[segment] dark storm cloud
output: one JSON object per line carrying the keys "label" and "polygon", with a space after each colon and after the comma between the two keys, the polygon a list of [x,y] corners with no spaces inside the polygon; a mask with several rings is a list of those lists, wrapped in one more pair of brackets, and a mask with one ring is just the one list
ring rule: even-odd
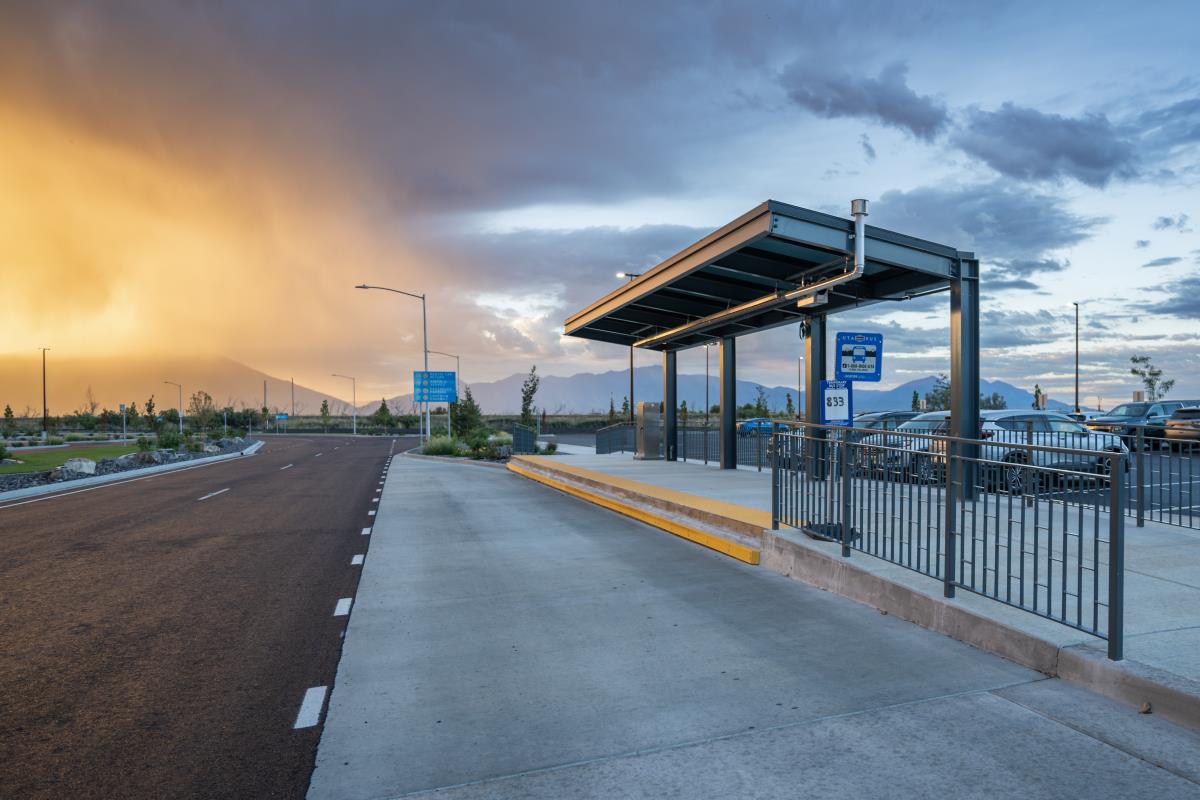
{"label": "dark storm cloud", "polygon": [[907,85],[907,65],[899,61],[884,66],[877,77],[860,76],[837,68],[835,60],[827,58],[797,60],[784,69],[781,80],[790,100],[820,117],[865,119],[903,130],[924,141],[932,141],[947,126],[948,114],[944,103],[931,96],[918,94]]}
{"label": "dark storm cloud", "polygon": [[923,187],[907,191],[892,190],[883,194],[871,208],[871,223],[967,250],[972,250],[986,263],[1013,263],[1027,275],[1057,263],[1047,260],[1046,252],[1075,245],[1089,238],[1106,219],[1083,216],[1070,212],[1060,198],[1030,191],[1013,183],[999,182],[953,187]]}
{"label": "dark storm cloud", "polygon": [[952,137],[953,143],[968,154],[984,162],[1002,175],[1021,180],[1052,180],[1072,178],[1093,187],[1103,187],[1115,178],[1127,178],[1135,174],[1136,145],[1127,138],[1102,114],[1087,114],[1081,117],[1071,118],[1005,103],[996,112],[969,108],[963,125]]}
{"label": "dark storm cloud", "polygon": [[1182,257],[1161,257],[1147,262],[1142,265],[1143,268],[1150,268],[1174,265],[1182,261]]}

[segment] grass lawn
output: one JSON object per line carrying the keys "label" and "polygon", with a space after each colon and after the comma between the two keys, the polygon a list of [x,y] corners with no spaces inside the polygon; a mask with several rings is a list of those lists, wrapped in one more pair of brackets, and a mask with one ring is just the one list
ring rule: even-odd
{"label": "grass lawn", "polygon": [[61,465],[70,458],[87,458],[97,461],[107,458],[111,458],[137,451],[137,447],[133,445],[104,445],[93,447],[76,447],[46,450],[34,450],[26,451],[22,448],[9,448],[9,457],[21,460],[23,464],[8,464],[0,465],[0,474],[46,471]]}

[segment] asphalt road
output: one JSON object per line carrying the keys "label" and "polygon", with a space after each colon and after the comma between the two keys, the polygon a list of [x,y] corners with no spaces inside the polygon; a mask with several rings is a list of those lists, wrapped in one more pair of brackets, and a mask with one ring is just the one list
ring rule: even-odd
{"label": "asphalt road", "polygon": [[27,798],[303,798],[310,776],[320,728],[293,729],[301,702],[310,687],[333,684],[347,617],[333,615],[338,599],[354,597],[360,572],[351,557],[365,552],[371,538],[363,535],[390,452],[412,446],[405,439],[271,438],[256,456],[0,507],[0,796]]}

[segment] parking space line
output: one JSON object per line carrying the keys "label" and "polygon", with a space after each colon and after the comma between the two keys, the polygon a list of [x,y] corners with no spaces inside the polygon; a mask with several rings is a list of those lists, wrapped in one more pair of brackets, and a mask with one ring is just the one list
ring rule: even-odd
{"label": "parking space line", "polygon": [[364,555],[360,554],[352,556],[351,564],[352,566],[362,565],[364,561]]}
{"label": "parking space line", "polygon": [[231,489],[229,487],[219,490],[198,498],[197,502],[206,500],[229,491]]}
{"label": "parking space line", "polygon": [[312,457],[319,457],[323,455],[323,453],[319,452],[313,455],[315,456]]}
{"label": "parking space line", "polygon": [[348,615],[350,611],[352,603],[352,598],[340,598],[337,602],[333,615],[334,617]]}
{"label": "parking space line", "polygon": [[376,511],[374,510],[370,510],[368,513],[369,516],[374,516],[376,515]]}
{"label": "parking space line", "polygon": [[371,527],[364,527],[362,530],[362,535],[370,535],[371,531]]}
{"label": "parking space line", "polygon": [[306,691],[294,724],[294,729],[308,728],[317,725],[320,719],[320,714],[323,707],[327,691],[327,686],[311,687]]}
{"label": "parking space line", "polygon": [[294,465],[290,463],[285,466],[280,468],[280,471],[282,471],[290,468],[294,466]]}

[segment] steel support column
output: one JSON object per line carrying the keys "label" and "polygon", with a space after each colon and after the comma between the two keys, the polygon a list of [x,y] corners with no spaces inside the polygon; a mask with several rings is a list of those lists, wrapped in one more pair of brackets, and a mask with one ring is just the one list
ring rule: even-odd
{"label": "steel support column", "polygon": [[[826,377],[826,319],[824,315],[813,315],[807,322],[808,331],[805,342],[805,422],[819,424],[822,419],[822,400],[820,384]],[[825,438],[826,431],[818,428],[809,428],[809,434],[812,438],[812,445],[809,449],[806,468],[813,478],[824,478],[826,467],[825,451],[823,444],[817,440]]]}
{"label": "steel support column", "polygon": [[[980,436],[979,417],[980,373],[978,260],[963,260],[959,263],[959,277],[951,281],[951,364],[950,433],[954,436],[975,440]],[[965,501],[975,497],[975,460],[979,455],[977,446],[965,445],[958,449],[962,469],[954,477],[962,483],[958,496]]]}
{"label": "steel support column", "polygon": [[736,358],[734,337],[723,337],[720,344],[719,361],[720,437],[720,469],[737,469],[736,390]]}
{"label": "steel support column", "polygon": [[664,447],[663,452],[665,460],[670,461],[677,460],[677,375],[677,353],[673,351],[663,352],[664,403],[663,424]]}

